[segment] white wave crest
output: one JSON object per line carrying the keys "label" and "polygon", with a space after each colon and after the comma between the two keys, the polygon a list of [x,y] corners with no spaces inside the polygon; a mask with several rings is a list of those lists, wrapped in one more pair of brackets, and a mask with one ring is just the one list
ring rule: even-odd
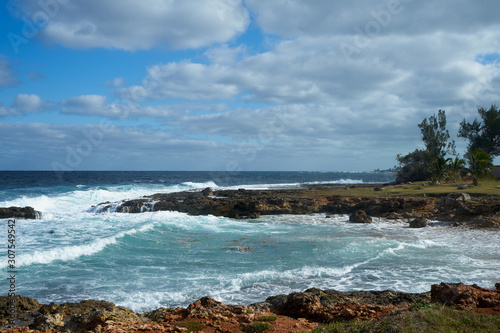
{"label": "white wave crest", "polygon": [[183,182],[181,185],[185,186],[191,189],[198,189],[210,187],[211,188],[216,188],[220,187],[214,182],[212,181],[209,181],[200,183],[194,182]]}
{"label": "white wave crest", "polygon": [[[117,243],[118,239],[128,235],[144,232],[155,227],[152,223],[139,228],[121,232],[116,235],[96,240],[87,244],[68,246],[57,248],[46,251],[34,251],[33,253],[25,255],[19,255],[17,261],[17,267],[28,266],[34,264],[48,264],[58,260],[65,261],[75,260],[82,256],[87,256],[95,254],[102,251],[106,246]],[[6,267],[6,264],[2,264],[0,268]]]}

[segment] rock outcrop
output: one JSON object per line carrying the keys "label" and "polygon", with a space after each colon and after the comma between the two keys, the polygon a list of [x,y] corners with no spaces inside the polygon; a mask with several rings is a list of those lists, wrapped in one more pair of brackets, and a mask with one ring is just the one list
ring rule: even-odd
{"label": "rock outcrop", "polygon": [[500,291],[499,286],[494,290],[480,287],[476,285],[471,286],[460,283],[454,284],[446,283],[442,283],[438,285],[432,285],[431,290],[431,301],[440,303],[447,306],[453,306],[460,310],[464,310],[496,314],[500,313]]}
{"label": "rock outcrop", "polygon": [[428,226],[428,223],[426,218],[422,217],[418,217],[410,222],[409,227],[412,228],[423,228]]}
{"label": "rock outcrop", "polygon": [[439,197],[435,196],[419,197],[364,197],[342,196],[328,196],[319,190],[311,189],[270,190],[264,191],[242,190],[220,190],[212,191],[208,188],[199,192],[183,192],[163,194],[157,194],[113,204],[107,202],[94,207],[94,211],[101,212],[108,211],[110,207],[116,207],[116,212],[123,213],[139,213],[153,211],[175,211],[187,213],[193,215],[212,215],[239,219],[258,218],[263,215],[325,213],[329,214],[348,214],[356,217],[358,211],[364,211],[368,217],[360,220],[368,223],[369,217],[380,217],[390,219],[415,220],[420,221],[424,219],[442,221],[452,221],[468,227],[489,228],[500,229],[500,199],[496,196],[473,196],[462,193]]}
{"label": "rock outcrop", "polygon": [[31,207],[10,207],[6,208],[0,207],[0,219],[14,218],[23,219],[39,219],[42,217],[42,213],[38,211]]}
{"label": "rock outcrop", "polygon": [[373,222],[371,217],[368,215],[367,215],[365,211],[361,210],[357,210],[350,216],[349,220],[354,223],[371,223]]}
{"label": "rock outcrop", "polygon": [[[376,320],[392,314],[411,309],[415,305],[435,302],[465,310],[496,315],[500,315],[500,285],[494,290],[473,286],[440,283],[440,285],[433,285],[429,293],[405,293],[388,290],[382,291],[366,291],[344,292],[332,290],[308,289],[307,291],[269,297],[263,302],[247,305],[227,305],[207,296],[196,301],[185,308],[160,308],[140,315],[126,308],[117,306],[110,302],[90,300],[74,303],[40,305],[37,300],[16,296],[16,317],[15,328],[1,330],[10,333],[27,332],[181,332],[204,330],[202,332],[239,332],[251,331],[252,326],[263,322],[269,325],[270,331],[287,332],[309,331],[324,323],[357,320]],[[0,323],[5,327],[10,316],[6,310],[11,299],[2,295],[0,299]]]}

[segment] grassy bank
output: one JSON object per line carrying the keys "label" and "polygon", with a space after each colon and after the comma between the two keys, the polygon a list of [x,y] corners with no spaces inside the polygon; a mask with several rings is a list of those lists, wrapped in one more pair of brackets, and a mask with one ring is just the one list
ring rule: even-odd
{"label": "grassy bank", "polygon": [[[500,196],[500,182],[495,180],[481,181],[479,186],[472,186],[471,183],[464,182],[450,183],[443,183],[439,185],[429,185],[429,182],[417,182],[412,184],[392,185],[388,186],[376,185],[354,185],[350,186],[328,185],[317,185],[310,188],[314,190],[314,196],[331,196],[335,195],[342,196],[371,197],[388,197],[411,196],[438,195],[445,195],[451,193],[468,193],[472,195],[477,194]],[[464,189],[457,188],[464,185],[468,187]]]}
{"label": "grassy bank", "polygon": [[500,316],[475,313],[467,311],[460,311],[450,307],[446,307],[436,304],[428,305],[420,304],[402,312],[385,317],[377,321],[360,322],[354,321],[346,323],[335,323],[313,330],[312,333],[381,333],[385,332],[398,333],[432,332],[461,333],[468,332],[473,333],[480,332],[493,333],[500,332]]}

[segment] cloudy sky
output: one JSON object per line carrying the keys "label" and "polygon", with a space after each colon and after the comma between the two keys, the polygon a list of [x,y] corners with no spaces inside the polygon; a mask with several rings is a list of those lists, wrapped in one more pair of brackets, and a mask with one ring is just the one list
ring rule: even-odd
{"label": "cloudy sky", "polygon": [[[409,0],[353,1],[312,0],[40,0],[12,0],[3,2],[0,18],[0,110],[1,170],[271,170],[358,171],[389,168],[396,164],[395,156],[422,147],[418,123],[441,109],[446,110],[449,131],[455,138],[460,120],[477,117],[477,107],[500,102],[500,2],[496,0],[472,1],[468,0],[416,1]],[[466,142],[457,138],[458,151],[464,153]]]}

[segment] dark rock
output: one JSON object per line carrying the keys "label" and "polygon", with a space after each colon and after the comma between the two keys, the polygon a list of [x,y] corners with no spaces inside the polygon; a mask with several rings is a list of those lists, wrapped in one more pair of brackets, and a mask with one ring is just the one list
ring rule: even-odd
{"label": "dark rock", "polygon": [[34,208],[30,207],[10,207],[8,208],[0,208],[0,219],[14,218],[27,219],[39,219],[42,217],[42,213],[35,210]]}
{"label": "dark rock", "polygon": [[428,226],[427,219],[423,217],[418,217],[410,222],[409,227],[412,228],[423,228]]}
{"label": "dark rock", "polygon": [[204,297],[196,301],[188,306],[188,310],[199,310],[210,309],[224,304],[218,301],[217,301],[211,297],[207,296]]}
{"label": "dark rock", "polygon": [[332,321],[333,318],[326,312],[324,306],[321,304],[320,297],[316,295],[307,293],[293,293],[288,295],[286,301],[278,309],[278,313],[283,314],[295,318],[307,318],[307,319],[319,322],[327,322]]}
{"label": "dark rock", "polygon": [[28,323],[28,324],[32,321],[31,314],[39,310],[41,306],[37,300],[17,295],[18,296],[13,297],[5,296],[0,296],[0,326],[7,325],[11,317],[11,315],[8,310],[15,309],[15,317],[17,321]]}
{"label": "dark rock", "polygon": [[[362,223],[369,223],[372,216],[383,217],[391,219],[412,219],[420,217],[443,221],[464,222],[470,227],[500,228],[500,216],[496,215],[500,208],[500,201],[497,196],[474,196],[474,202],[470,201],[466,193],[444,198],[434,195],[427,197],[401,197],[397,198],[349,197],[333,195],[328,196],[323,193],[315,192],[314,188],[307,189],[269,190],[265,191],[240,189],[236,190],[214,190],[212,196],[204,196],[202,192],[184,192],[157,194],[138,199],[125,201],[117,204],[116,211],[120,213],[139,213],[149,211],[175,211],[187,213],[191,215],[208,215],[221,216],[238,219],[254,219],[263,215],[324,213],[329,214],[351,214],[351,221]],[[110,203],[103,203],[93,210],[98,212],[105,211],[99,207],[109,207]],[[357,211],[363,211],[367,214],[357,219]],[[483,220],[475,219],[481,217]]]}
{"label": "dark rock", "polygon": [[357,210],[350,216],[349,220],[354,223],[371,223],[373,222],[371,217],[367,215],[367,214],[365,211],[361,210]]}
{"label": "dark rock", "polygon": [[213,194],[213,192],[211,188],[209,187],[205,188],[202,192],[202,195],[206,197],[214,195]]}
{"label": "dark rock", "polygon": [[389,214],[385,216],[385,218],[393,220],[400,220],[404,218],[403,214],[393,212],[389,213]]}

